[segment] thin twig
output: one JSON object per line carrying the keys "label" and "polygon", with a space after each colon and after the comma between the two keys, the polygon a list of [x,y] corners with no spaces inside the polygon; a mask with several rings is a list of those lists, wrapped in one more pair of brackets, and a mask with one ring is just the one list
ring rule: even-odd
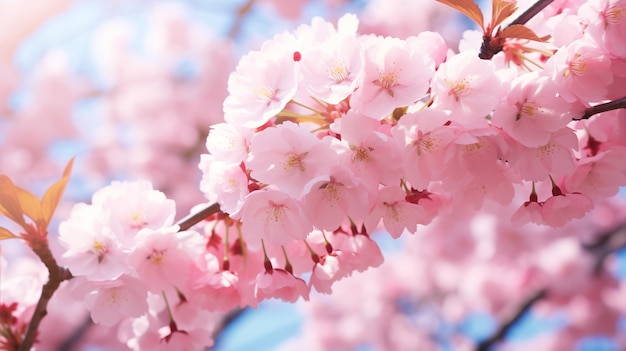
{"label": "thin twig", "polygon": [[586,109],[584,115],[579,118],[575,118],[575,120],[589,119],[592,116],[599,113],[606,112],[613,110],[626,108],[626,97],[622,97],[624,98],[614,100],[609,102],[590,107]]}
{"label": "thin twig", "polygon": [[[492,32],[485,32],[483,36],[483,40],[478,57],[484,60],[489,60],[493,58],[493,56],[502,51],[504,47],[504,38],[500,36],[501,32],[499,28],[494,37]],[[506,27],[507,28],[514,25],[520,25],[524,24],[536,15],[555,0],[538,0],[538,1]],[[497,24],[489,24],[493,26]]]}
{"label": "thin twig", "polygon": [[237,14],[235,18],[235,21],[229,32],[229,38],[233,39],[236,38],[240,31],[245,17],[251,10],[255,0],[249,0],[237,10]]}
{"label": "thin twig", "polygon": [[224,316],[213,332],[214,345],[206,349],[209,350],[213,350],[217,347],[220,342],[220,337],[225,329],[237,319],[247,311],[250,309],[248,308],[238,308],[231,311]]}
{"label": "thin twig", "polygon": [[29,351],[34,343],[40,323],[47,314],[47,306],[50,300],[63,281],[68,280],[72,278],[70,271],[65,268],[59,266],[53,256],[46,242],[45,244],[41,244],[31,245],[32,249],[36,253],[47,268],[49,272],[49,278],[47,283],[43,286],[41,294],[32,316],[31,320],[28,325],[26,333],[18,351]]}
{"label": "thin twig", "polygon": [[186,230],[190,228],[194,225],[198,223],[212,215],[220,212],[219,204],[215,203],[208,206],[197,212],[190,214],[176,222],[180,229],[178,230],[182,231]]}
{"label": "thin twig", "polygon": [[623,222],[599,235],[597,240],[592,243],[582,245],[586,250],[593,254],[596,258],[594,265],[594,274],[599,275],[602,271],[607,257],[625,247],[626,247],[626,222]]}
{"label": "thin twig", "polygon": [[519,16],[519,17],[509,24],[509,26],[522,24],[526,23],[540,12],[546,7],[551,4],[555,0],[542,0],[538,1],[528,9]]}
{"label": "thin twig", "polygon": [[67,338],[57,347],[57,351],[68,351],[72,350],[79,344],[82,339],[84,335],[94,324],[90,316],[87,316],[81,324],[74,331],[71,335]]}
{"label": "thin twig", "polygon": [[[592,243],[583,245],[585,249],[595,256],[593,275],[598,277],[602,272],[604,266],[604,262],[608,256],[622,248],[626,247],[626,222],[623,222],[611,229],[599,235],[599,239]],[[487,339],[479,343],[475,350],[478,351],[488,351],[489,349],[505,339],[511,328],[531,309],[534,304],[547,296],[549,292],[547,286],[530,295],[519,307],[511,312],[498,329]]]}
{"label": "thin twig", "polygon": [[476,348],[476,351],[487,351],[505,338],[508,333],[513,326],[531,309],[534,304],[547,296],[548,292],[547,288],[543,288],[538,290],[531,295],[517,308],[511,312],[504,323],[487,339],[479,343]]}

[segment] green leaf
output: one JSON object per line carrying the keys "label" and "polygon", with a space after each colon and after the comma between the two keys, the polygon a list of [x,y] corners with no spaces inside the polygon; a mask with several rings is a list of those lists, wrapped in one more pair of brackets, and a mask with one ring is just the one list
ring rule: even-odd
{"label": "green leaf", "polygon": [[484,22],[483,15],[478,5],[472,0],[435,0],[441,3],[451,7],[464,14],[475,22],[482,28],[484,28]]}
{"label": "green leaf", "polygon": [[56,182],[48,188],[43,197],[41,203],[42,213],[44,222],[46,226],[48,225],[64,192],[65,188],[70,176],[73,164],[74,158],[72,158],[68,163],[64,171],[63,176],[60,180]]}

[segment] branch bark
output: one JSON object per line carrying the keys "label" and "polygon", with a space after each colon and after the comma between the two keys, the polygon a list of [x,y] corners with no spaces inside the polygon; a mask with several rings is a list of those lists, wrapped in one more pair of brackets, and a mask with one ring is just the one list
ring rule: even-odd
{"label": "branch bark", "polygon": [[207,218],[212,215],[220,212],[219,204],[214,203],[204,208],[197,212],[188,215],[184,217],[175,224],[179,226],[179,231],[183,231],[187,230],[196,224]]}
{"label": "branch bark", "polygon": [[506,336],[512,327],[531,309],[534,304],[547,296],[548,292],[547,288],[543,288],[531,294],[518,308],[509,312],[505,322],[487,339],[479,343],[476,348],[476,351],[489,351],[491,347],[495,346],[496,344],[505,339]]}
{"label": "branch bark", "polygon": [[40,323],[47,314],[47,306],[54,293],[63,281],[71,279],[72,275],[68,269],[60,267],[54,258],[50,250],[46,240],[42,239],[42,243],[30,243],[33,250],[48,269],[49,273],[49,278],[47,283],[43,286],[41,294],[37,304],[23,340],[18,350],[21,351],[29,351],[34,343]]}
{"label": "branch bark", "polygon": [[527,23],[531,19],[540,12],[555,0],[539,0],[523,13],[519,17],[509,24],[509,26],[515,25],[519,25]]}
{"label": "branch bark", "polygon": [[580,118],[574,119],[577,120],[588,119],[594,115],[600,113],[618,109],[626,109],[626,97],[622,97],[624,98],[614,100],[609,102],[590,107],[586,109],[584,114]]}
{"label": "branch bark", "polygon": [[[594,243],[581,245],[595,257],[594,270],[592,275],[599,276],[602,272],[604,262],[608,256],[626,246],[626,221],[619,224],[613,228],[599,235],[599,238]],[[505,340],[507,335],[510,330],[533,306],[537,302],[548,296],[549,292],[548,288],[544,287],[530,295],[521,305],[507,314],[499,328],[487,339],[479,343],[476,347],[475,351],[487,351],[501,342]]]}
{"label": "branch bark", "polygon": [[255,0],[249,0],[237,10],[237,14],[235,18],[235,21],[229,32],[229,38],[233,39],[237,37],[241,29],[244,20],[247,15],[251,10]]}

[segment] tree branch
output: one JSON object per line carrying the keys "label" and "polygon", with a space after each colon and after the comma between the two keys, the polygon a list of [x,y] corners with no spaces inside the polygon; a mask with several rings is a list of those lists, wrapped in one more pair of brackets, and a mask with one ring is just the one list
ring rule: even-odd
{"label": "tree branch", "polygon": [[606,112],[613,110],[626,108],[626,97],[605,103],[590,107],[586,109],[584,115],[579,118],[575,118],[574,120],[588,119],[592,116],[599,113]]}
{"label": "tree branch", "polygon": [[175,223],[180,227],[179,231],[183,231],[189,229],[194,225],[198,223],[212,215],[220,212],[219,204],[215,203],[210,205],[195,213],[190,214],[184,217]]}
{"label": "tree branch", "polygon": [[[600,275],[604,266],[604,262],[608,256],[626,246],[626,222],[623,222],[611,229],[599,235],[599,239],[592,243],[581,245],[595,257],[593,275],[596,276]],[[487,339],[478,344],[475,351],[487,351],[498,343],[504,340],[510,330],[521,318],[526,313],[531,309],[534,304],[547,296],[549,292],[547,286],[531,294],[517,309],[512,311],[497,330]]]}
{"label": "tree branch", "polygon": [[548,293],[547,288],[542,288],[531,295],[517,308],[508,313],[508,315],[503,324],[487,339],[479,343],[476,348],[476,351],[487,351],[501,341],[504,340],[510,330],[532,307],[536,302],[546,297]]}
{"label": "tree branch", "polygon": [[599,275],[602,271],[607,257],[626,246],[626,222],[624,222],[599,235],[599,237],[595,242],[581,245],[588,251],[596,257],[596,260],[594,266],[594,274]]}
{"label": "tree branch", "polygon": [[555,0],[539,0],[516,19],[508,25],[510,26],[528,23],[527,22],[531,19]]}
{"label": "tree branch", "polygon": [[241,28],[243,21],[246,16],[251,10],[255,0],[249,0],[237,10],[237,14],[235,18],[235,21],[229,32],[229,38],[233,39],[237,37]]}
{"label": "tree branch", "polygon": [[33,250],[48,269],[49,273],[49,278],[47,283],[43,286],[41,294],[37,304],[23,340],[18,350],[21,351],[29,351],[34,344],[39,326],[42,320],[47,314],[47,306],[50,299],[63,281],[71,279],[72,275],[68,269],[59,266],[54,258],[44,237],[40,242],[33,243],[29,242]]}
{"label": "tree branch", "polygon": [[208,348],[208,350],[214,350],[220,342],[220,336],[223,331],[234,321],[250,309],[248,308],[237,308],[224,315],[224,316],[213,332],[214,345]]}

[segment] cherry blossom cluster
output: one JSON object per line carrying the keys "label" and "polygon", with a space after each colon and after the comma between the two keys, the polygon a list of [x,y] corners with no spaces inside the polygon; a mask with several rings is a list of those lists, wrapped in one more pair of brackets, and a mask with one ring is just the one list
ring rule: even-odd
{"label": "cherry blossom cluster", "polygon": [[[473,48],[454,54],[438,33],[425,32],[405,40],[357,34],[358,20],[349,14],[339,20],[337,27],[320,19],[264,43],[261,49],[243,57],[228,82],[229,95],[224,102],[224,123],[213,125],[206,141],[209,154],[203,155],[199,167],[204,173],[200,189],[230,217],[241,224],[241,237],[251,248],[299,246],[310,251],[309,266],[327,264],[323,257],[333,257],[340,268],[351,261],[332,244],[338,228],[352,228],[352,233],[370,235],[380,226],[394,238],[418,228],[445,212],[461,213],[478,210],[489,204],[518,204],[510,219],[518,226],[530,222],[561,228],[572,219],[582,217],[593,208],[594,200],[614,195],[626,181],[623,159],[626,145],[624,111],[607,112],[579,122],[588,107],[619,97],[626,80],[625,57],[618,48],[625,25],[618,17],[620,2],[590,2],[583,4],[556,4],[545,11],[555,14],[534,31],[556,38],[545,43],[513,38],[493,60],[481,60]],[[309,246],[319,234],[327,245],[326,252],[319,252]],[[469,31],[461,47],[481,47]],[[374,267],[377,261],[359,250],[352,255],[361,256]]]}
{"label": "cherry blossom cluster", "polygon": [[597,201],[596,206],[584,219],[573,221],[558,229],[532,224],[514,226],[508,219],[515,209],[510,206],[492,206],[478,213],[447,213],[440,216],[428,226],[420,227],[415,236],[402,236],[402,247],[388,254],[380,268],[356,274],[335,284],[332,295],[312,295],[309,302],[298,304],[306,321],[298,337],[285,343],[279,350],[293,350],[298,344],[305,350],[355,349],[364,344],[379,350],[475,350],[474,334],[467,332],[471,317],[477,313],[498,320],[508,317],[513,309],[534,294],[542,296],[531,309],[536,319],[557,315],[564,320],[561,327],[548,333],[509,340],[496,348],[504,350],[576,350],[581,339],[590,336],[603,336],[616,342],[612,349],[623,349],[626,341],[620,334],[618,325],[626,309],[623,296],[626,285],[614,272],[615,262],[609,260],[598,270],[598,256],[581,245],[589,245],[605,233],[624,223],[626,204],[623,199],[610,198]]}
{"label": "cherry blossom cluster", "polygon": [[[130,55],[118,55],[128,38],[124,26],[103,29],[102,66],[112,80],[106,108],[121,121],[132,121],[136,128],[129,129],[142,146],[131,164],[146,172],[165,159],[156,187],[194,178],[184,166],[195,150],[198,133],[210,129],[199,167],[203,174],[199,189],[213,205],[211,215],[192,228],[174,221],[177,205],[147,181],[116,182],[95,192],[90,204],[78,203],[59,227],[60,265],[66,267],[61,296],[80,300],[96,324],[117,327],[117,340],[133,350],[194,350],[211,345],[222,314],[276,297],[289,302],[308,300],[314,291],[330,295],[335,281],[383,264],[383,256],[373,234],[384,231],[396,240],[406,233],[421,233],[409,254],[423,278],[418,287],[398,284],[390,297],[381,289],[375,299],[397,299],[404,293],[415,299],[428,298],[434,292],[459,293],[442,314],[453,322],[465,317],[470,302],[497,314],[511,297],[541,282],[553,293],[550,308],[573,308],[573,336],[580,337],[583,319],[597,318],[596,333],[607,333],[617,318],[619,291],[613,279],[592,282],[602,288],[573,293],[591,280],[567,281],[571,273],[584,278],[592,266],[571,236],[572,221],[583,217],[626,184],[626,111],[615,110],[587,116],[588,109],[622,97],[626,89],[625,0],[555,2],[528,23],[537,40],[505,37],[500,52],[490,60],[480,59],[481,33],[467,31],[457,54],[438,33],[424,32],[404,39],[359,34],[357,16],[345,15],[335,25],[318,18],[290,33],[279,34],[242,58],[228,80],[228,94],[223,101],[223,124],[204,113],[214,105],[202,97],[214,77],[224,77],[207,63],[197,85],[184,91],[170,73],[188,53],[227,65],[229,51],[212,50],[212,42],[191,27],[179,28],[184,19],[179,13],[161,12],[154,50],[162,60],[152,67]],[[0,212],[18,224],[47,249],[47,233],[39,227],[50,222],[49,203],[16,187],[0,191]],[[22,301],[15,296],[0,305],[0,325],[10,335],[23,335],[35,298]],[[112,133],[104,133],[100,155],[116,165],[125,149],[116,146],[116,154],[109,153]],[[597,315],[573,303],[601,298],[609,308]],[[84,90],[77,88],[64,95],[59,114],[68,117],[71,103]],[[535,235],[554,233],[558,240],[547,242],[523,236],[528,227]],[[173,33],[186,33],[186,46],[166,39]],[[498,279],[510,264],[522,267],[507,279]],[[56,87],[70,84],[52,75],[43,80]],[[0,226],[0,239],[21,237]],[[44,110],[58,102],[40,94]],[[25,139],[17,132],[13,143],[45,141]],[[395,328],[400,340],[411,330]],[[62,124],[58,133],[71,131]],[[24,223],[24,215],[37,225]],[[467,232],[468,225],[482,228]],[[191,118],[181,123],[179,114]]]}
{"label": "cherry blossom cluster", "polygon": [[180,231],[173,224],[176,204],[159,191],[153,190],[149,181],[129,182],[116,182],[98,191],[93,195],[91,204],[76,204],[68,219],[59,225],[59,241],[65,249],[59,261],[71,270],[74,276],[69,288],[75,296],[80,296],[91,315],[92,320],[100,325],[112,326],[124,322],[126,326],[123,336],[129,347],[139,349],[158,349],[160,340],[167,340],[168,349],[187,349],[196,345],[210,345],[212,323],[197,325],[192,322],[195,318],[211,319],[203,315],[209,312],[190,306],[186,299],[196,289],[196,280],[192,268],[202,255],[204,246],[203,237],[196,231]]}

